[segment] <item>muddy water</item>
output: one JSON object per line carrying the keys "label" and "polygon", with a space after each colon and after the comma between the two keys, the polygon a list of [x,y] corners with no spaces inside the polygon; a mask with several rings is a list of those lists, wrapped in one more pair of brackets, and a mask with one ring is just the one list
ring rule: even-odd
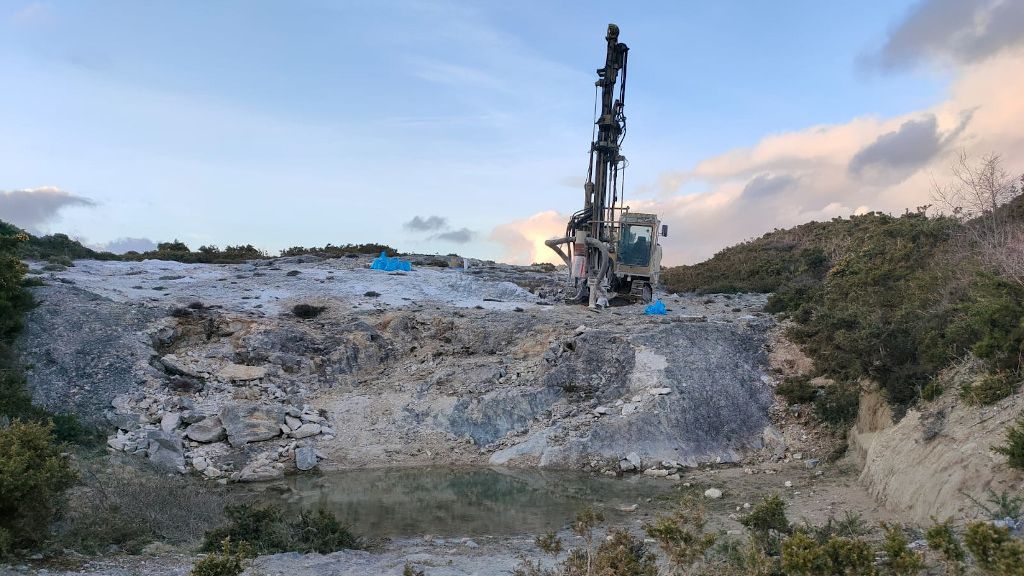
{"label": "muddy water", "polygon": [[396,538],[426,535],[445,537],[466,537],[539,533],[564,528],[581,508],[590,505],[604,513],[607,520],[614,521],[628,515],[622,509],[670,493],[672,483],[641,476],[621,479],[566,472],[548,472],[535,470],[416,468],[331,472],[318,477],[301,476],[266,487],[263,498],[283,504],[287,510],[325,508],[363,534]]}

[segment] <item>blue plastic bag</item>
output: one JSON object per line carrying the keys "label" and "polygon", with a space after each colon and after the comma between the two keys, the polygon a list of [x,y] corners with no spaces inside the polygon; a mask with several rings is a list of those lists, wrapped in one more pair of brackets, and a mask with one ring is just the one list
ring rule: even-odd
{"label": "blue plastic bag", "polygon": [[644,314],[649,315],[663,315],[667,314],[666,308],[663,302],[659,299],[645,307]]}
{"label": "blue plastic bag", "polygon": [[411,263],[407,261],[404,261],[397,257],[388,257],[383,250],[379,256],[372,261],[370,268],[375,270],[388,271],[412,271]]}

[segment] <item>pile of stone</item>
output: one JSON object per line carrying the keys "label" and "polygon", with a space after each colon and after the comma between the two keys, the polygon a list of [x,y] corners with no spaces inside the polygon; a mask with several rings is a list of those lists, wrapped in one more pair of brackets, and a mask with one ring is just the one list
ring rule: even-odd
{"label": "pile of stone", "polygon": [[[281,477],[289,469],[310,470],[316,467],[323,454],[316,451],[312,443],[314,437],[332,438],[334,430],[325,418],[308,406],[299,407],[270,403],[234,401],[224,403],[211,412],[196,408],[191,399],[174,395],[150,396],[138,392],[117,396],[112,403],[113,410],[107,413],[108,421],[117,427],[117,432],[109,437],[107,443],[111,449],[147,458],[158,467],[183,473],[193,470],[209,478],[242,481],[266,480]],[[234,458],[227,457],[240,452],[249,457],[240,471],[232,471]],[[262,445],[273,440],[284,440],[275,448],[265,449]]]}

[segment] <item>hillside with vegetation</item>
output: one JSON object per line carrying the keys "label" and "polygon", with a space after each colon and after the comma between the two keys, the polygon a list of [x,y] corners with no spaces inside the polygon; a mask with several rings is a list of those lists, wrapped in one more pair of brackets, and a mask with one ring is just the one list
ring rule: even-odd
{"label": "hillside with vegetation", "polygon": [[1010,177],[1001,169],[998,157],[990,157],[975,165],[964,159],[956,166],[954,184],[935,191],[944,214],[932,215],[928,206],[896,216],[874,213],[803,224],[724,249],[706,262],[669,269],[662,275],[665,289],[676,292],[772,292],[766,309],[792,319],[791,337],[813,358],[818,373],[839,382],[837,390],[814,391],[804,383],[787,383],[794,396],[819,396],[819,413],[835,423],[847,423],[856,415],[852,388],[861,377],[877,382],[894,405],[903,406],[939,395],[936,374],[953,362],[970,356],[983,364],[986,374],[960,390],[969,402],[988,404],[1010,395],[1020,386],[1024,341],[1024,200],[1021,194],[1022,179]]}

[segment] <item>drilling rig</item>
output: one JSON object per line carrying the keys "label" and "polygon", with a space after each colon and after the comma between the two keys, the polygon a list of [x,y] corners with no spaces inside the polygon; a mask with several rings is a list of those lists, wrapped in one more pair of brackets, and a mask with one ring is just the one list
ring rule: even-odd
{"label": "drilling rig", "polygon": [[[586,183],[584,207],[569,218],[564,237],[547,240],[546,244],[560,256],[568,267],[568,288],[566,302],[575,303],[588,302],[591,308],[606,306],[615,295],[650,303],[660,274],[661,248],[657,238],[667,236],[667,226],[661,224],[657,215],[631,212],[624,202],[623,194],[627,161],[620,151],[626,128],[624,101],[627,71],[628,46],[618,41],[619,29],[615,24],[609,24],[606,37],[607,47],[605,65],[597,70],[598,79],[595,84],[595,121]],[[601,110],[597,114],[598,99]]]}

